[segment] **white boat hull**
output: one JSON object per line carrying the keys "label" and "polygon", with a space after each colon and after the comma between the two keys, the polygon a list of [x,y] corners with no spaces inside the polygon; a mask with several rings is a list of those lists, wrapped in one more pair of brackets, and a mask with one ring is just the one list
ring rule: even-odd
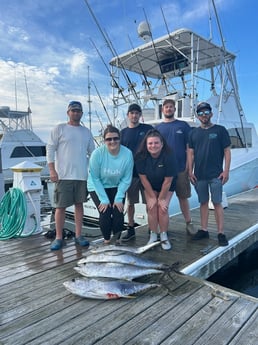
{"label": "white boat hull", "polygon": [[[258,157],[250,161],[237,166],[234,161],[234,154],[232,164],[233,169],[230,170],[230,177],[228,182],[224,186],[224,196],[222,204],[225,208],[227,206],[227,202],[226,198],[234,195],[239,194],[248,190],[258,187]],[[136,205],[135,216],[135,223],[142,225],[147,224],[147,217],[146,208],[144,204],[140,203]],[[98,211],[95,205],[91,199],[90,199],[83,205],[84,209],[84,216],[85,218],[89,217],[95,219],[97,223],[99,215]],[[173,215],[181,213],[179,203],[177,197],[173,195],[170,205],[169,210],[169,214]],[[189,199],[190,209],[193,209],[199,207],[198,197],[193,186],[192,187],[192,195]],[[48,182],[48,188],[49,196],[52,207],[55,207],[53,200],[54,183]],[[67,212],[73,215],[74,211],[74,207],[72,206],[67,208]],[[125,213],[125,220],[127,223],[127,217]]]}

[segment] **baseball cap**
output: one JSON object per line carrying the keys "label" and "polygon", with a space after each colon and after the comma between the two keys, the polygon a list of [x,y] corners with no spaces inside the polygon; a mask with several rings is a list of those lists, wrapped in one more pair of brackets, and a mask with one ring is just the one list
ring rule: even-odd
{"label": "baseball cap", "polygon": [[140,114],[142,111],[142,110],[140,106],[138,104],[134,103],[132,104],[130,104],[128,108],[128,113],[134,111],[138,111]]}
{"label": "baseball cap", "polygon": [[68,111],[70,110],[74,110],[76,109],[81,111],[83,110],[82,105],[79,101],[71,101],[68,105]]}
{"label": "baseball cap", "polygon": [[212,111],[212,109],[209,103],[205,102],[202,102],[198,104],[197,107],[196,111],[197,113],[202,110],[205,109]]}

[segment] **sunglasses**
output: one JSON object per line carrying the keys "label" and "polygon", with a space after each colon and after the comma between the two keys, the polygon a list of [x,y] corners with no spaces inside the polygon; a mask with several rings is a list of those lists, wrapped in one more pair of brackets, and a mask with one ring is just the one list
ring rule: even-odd
{"label": "sunglasses", "polygon": [[204,110],[206,111],[201,111],[197,113],[198,116],[209,115],[211,114],[211,111],[209,110]]}
{"label": "sunglasses", "polygon": [[105,141],[109,142],[113,141],[116,142],[120,140],[120,138],[118,137],[111,137],[109,138],[105,138]]}

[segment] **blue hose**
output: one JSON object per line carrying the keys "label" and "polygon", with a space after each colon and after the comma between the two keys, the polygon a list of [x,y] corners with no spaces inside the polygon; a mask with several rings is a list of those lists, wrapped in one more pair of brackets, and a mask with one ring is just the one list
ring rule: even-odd
{"label": "blue hose", "polygon": [[0,240],[6,240],[15,237],[23,236],[22,233],[24,229],[25,224],[27,215],[27,206],[26,199],[23,192],[17,188],[10,188],[8,192],[4,195],[0,202]]}

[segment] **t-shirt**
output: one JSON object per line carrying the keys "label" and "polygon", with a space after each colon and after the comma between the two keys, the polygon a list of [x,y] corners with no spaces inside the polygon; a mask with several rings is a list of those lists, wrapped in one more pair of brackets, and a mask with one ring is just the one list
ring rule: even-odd
{"label": "t-shirt", "polygon": [[[153,190],[160,192],[162,187],[163,182],[165,177],[177,177],[177,163],[173,152],[168,153],[162,152],[158,158],[153,158],[149,153],[145,159],[137,159],[135,163],[136,165],[137,172],[142,175],[146,175],[147,178],[151,185]],[[170,189],[171,191],[174,190],[173,181],[172,181]]]}
{"label": "t-shirt", "polygon": [[188,139],[189,133],[191,130],[191,128],[187,122],[175,119],[177,120],[170,122],[163,122],[159,124],[155,127],[162,135],[165,139],[170,148],[174,151],[177,160],[178,166],[178,172],[182,172],[186,169],[187,149]]}
{"label": "t-shirt", "polygon": [[211,127],[206,129],[199,127],[192,130],[189,136],[189,148],[194,149],[194,173],[198,180],[207,180],[218,177],[223,170],[224,149],[231,145],[230,137],[227,131],[224,126],[218,125],[214,125]]}
{"label": "t-shirt", "polygon": [[[147,132],[154,128],[150,125],[142,123],[140,123],[137,127],[131,128],[127,127],[122,129],[120,133],[121,140],[120,141],[121,144],[127,147],[132,151],[133,155],[135,155],[141,143]],[[133,175],[135,177],[139,176],[138,175],[135,167],[134,166]]]}

